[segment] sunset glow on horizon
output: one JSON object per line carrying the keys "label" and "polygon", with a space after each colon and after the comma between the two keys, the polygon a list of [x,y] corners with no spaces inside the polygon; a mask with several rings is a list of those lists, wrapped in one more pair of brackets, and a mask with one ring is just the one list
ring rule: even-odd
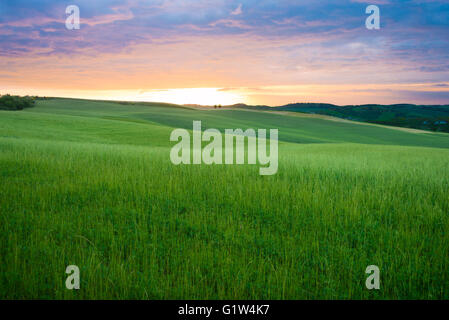
{"label": "sunset glow on horizon", "polygon": [[[394,103],[449,104],[449,6],[447,1],[329,1],[242,1],[164,0],[150,1],[128,0],[73,1],[80,9],[80,30],[68,30],[65,25],[67,3],[45,0],[37,2],[19,0],[0,3],[0,93],[110,100],[149,101],[181,104],[226,105],[240,103],[269,105],[274,106],[297,102],[318,102],[339,104]],[[381,29],[369,31],[365,26],[367,4],[377,4],[381,10]],[[25,6],[28,10],[16,10]]]}

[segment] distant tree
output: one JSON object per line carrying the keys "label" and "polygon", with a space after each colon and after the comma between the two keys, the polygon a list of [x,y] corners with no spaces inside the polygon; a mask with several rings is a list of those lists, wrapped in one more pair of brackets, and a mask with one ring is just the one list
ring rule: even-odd
{"label": "distant tree", "polygon": [[0,96],[0,110],[22,110],[26,108],[30,108],[34,106],[35,102],[35,98],[27,96],[23,97],[17,96],[12,96],[8,94]]}

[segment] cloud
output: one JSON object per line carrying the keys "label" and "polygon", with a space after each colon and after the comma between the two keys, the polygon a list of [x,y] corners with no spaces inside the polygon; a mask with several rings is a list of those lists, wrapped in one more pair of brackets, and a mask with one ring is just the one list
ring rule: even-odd
{"label": "cloud", "polygon": [[209,25],[213,27],[221,26],[225,27],[243,29],[252,29],[252,27],[239,20],[227,19],[220,19],[220,20],[210,23]]}
{"label": "cloud", "polygon": [[237,8],[233,11],[232,10],[231,15],[241,15],[243,12],[242,8],[242,4],[239,4]]}
{"label": "cloud", "polygon": [[111,9],[115,12],[114,13],[96,16],[87,19],[83,19],[81,20],[81,24],[86,24],[90,26],[94,26],[102,24],[108,24],[113,23],[117,21],[121,21],[132,20],[134,17],[134,15],[129,9],[117,7],[118,8],[113,8]]}

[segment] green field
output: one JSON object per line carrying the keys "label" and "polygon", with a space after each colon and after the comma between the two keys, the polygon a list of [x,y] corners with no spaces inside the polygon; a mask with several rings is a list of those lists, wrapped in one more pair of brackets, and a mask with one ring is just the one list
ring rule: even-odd
{"label": "green field", "polygon": [[402,127],[449,133],[449,105],[416,105],[410,104],[378,105],[374,104],[368,105],[359,105],[339,106],[330,104],[310,103],[296,103],[277,107],[259,106],[235,105],[236,108],[251,110],[301,112],[299,113],[319,114],[357,121]]}
{"label": "green field", "polygon": [[[449,134],[405,132],[390,128],[263,112],[222,109],[201,111],[161,104],[125,104],[64,99],[37,101],[36,107],[22,111],[0,111],[0,299],[445,299],[449,296]],[[210,166],[205,165],[175,166],[170,162],[170,134],[174,128],[192,128],[192,120],[201,120],[204,128],[252,128],[279,129],[279,172],[273,176],[259,176],[259,165]],[[65,289],[66,267],[73,264],[81,268],[81,290],[73,291]],[[365,286],[367,265],[378,265],[381,271],[381,290],[369,291]]]}

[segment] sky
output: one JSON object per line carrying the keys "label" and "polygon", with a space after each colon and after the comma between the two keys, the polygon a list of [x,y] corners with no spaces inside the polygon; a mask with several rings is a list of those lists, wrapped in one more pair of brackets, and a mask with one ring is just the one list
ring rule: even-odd
{"label": "sky", "polygon": [[[12,94],[140,101],[157,101],[184,104],[225,105],[237,103],[260,104],[274,106],[298,102],[318,102],[340,104],[393,103],[449,104],[449,1],[341,0],[308,1],[298,0],[90,0],[0,0],[0,94]],[[364,22],[370,15],[365,12],[368,5],[377,5],[380,11],[380,29],[368,30]],[[80,29],[66,29],[66,7],[76,5],[80,10]]]}

